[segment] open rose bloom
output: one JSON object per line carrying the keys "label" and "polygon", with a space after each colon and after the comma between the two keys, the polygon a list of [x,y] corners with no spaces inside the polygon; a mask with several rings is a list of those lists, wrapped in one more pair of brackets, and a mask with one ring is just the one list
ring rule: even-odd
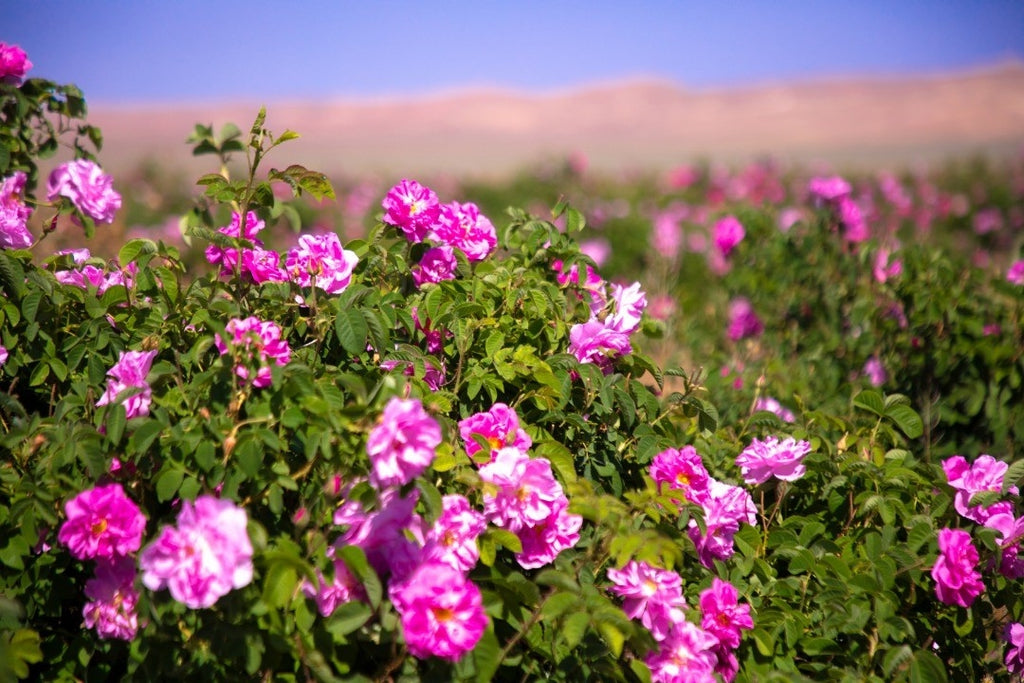
{"label": "open rose bloom", "polygon": [[175,526],[164,527],[157,539],[142,551],[139,561],[144,586],[154,591],[167,588],[174,599],[193,609],[210,607],[221,597],[232,590],[248,585],[253,575],[253,550],[247,531],[247,513],[231,501],[201,495],[195,502],[183,501]]}
{"label": "open rose bloom", "polygon": [[18,46],[0,42],[0,83],[20,85],[33,65],[24,50]]}
{"label": "open rose bloom", "polygon": [[121,208],[122,200],[121,195],[114,190],[112,184],[112,177],[104,173],[94,162],[84,159],[79,159],[59,165],[51,174],[48,181],[47,198],[52,201],[58,197],[65,197],[71,200],[72,204],[85,215],[100,223],[112,223],[116,212]]}
{"label": "open rose bloom", "polygon": [[30,247],[33,242],[33,238],[27,227],[27,221],[33,210],[24,203],[24,191],[27,177],[24,172],[18,171],[11,176],[4,178],[0,186],[0,249],[20,249]]}

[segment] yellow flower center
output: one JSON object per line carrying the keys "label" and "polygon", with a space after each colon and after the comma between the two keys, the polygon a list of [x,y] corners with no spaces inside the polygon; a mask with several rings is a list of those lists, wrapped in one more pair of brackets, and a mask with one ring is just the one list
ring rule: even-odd
{"label": "yellow flower center", "polygon": [[452,619],[455,616],[453,611],[447,608],[439,607],[431,609],[436,619],[441,622],[445,622]]}
{"label": "yellow flower center", "polygon": [[101,535],[108,527],[108,521],[104,518],[96,522],[91,526],[91,531],[92,535],[97,536]]}

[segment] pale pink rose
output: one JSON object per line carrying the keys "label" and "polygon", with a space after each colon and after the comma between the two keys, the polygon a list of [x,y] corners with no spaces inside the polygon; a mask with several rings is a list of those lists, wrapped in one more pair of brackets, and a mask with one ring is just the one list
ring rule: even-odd
{"label": "pale pink rose", "polygon": [[756,439],[736,457],[735,463],[740,468],[745,481],[749,485],[761,484],[773,477],[785,481],[794,481],[803,476],[806,470],[801,460],[812,450],[808,441],[798,441],[790,437],[780,441],[775,437],[769,437],[764,440]]}
{"label": "pale pink rose", "polygon": [[702,534],[696,522],[692,519],[689,524],[688,533],[697,550],[699,559],[704,566],[712,568],[714,559],[726,560],[734,554],[733,538],[742,523],[753,525],[756,521],[756,508],[750,495],[745,489],[710,479],[707,496],[702,500],[701,505],[703,509],[706,532]]}
{"label": "pale pink rose", "polygon": [[247,586],[253,578],[253,550],[247,531],[248,518],[245,510],[230,501],[206,495],[198,497],[195,502],[183,501],[175,526],[165,526],[154,541],[141,552],[139,560],[144,585],[154,592],[167,587],[174,599],[192,609],[207,608],[216,603],[218,599],[232,590]]}
{"label": "pale pink rose", "polygon": [[351,280],[353,270],[358,261],[356,254],[343,248],[337,235],[334,232],[320,235],[304,235],[299,238],[298,245],[288,252],[285,263],[286,270],[292,280],[303,287],[315,286],[331,294],[340,293],[346,289]]}
{"label": "pale pink rose", "polygon": [[580,252],[591,258],[598,267],[602,267],[611,254],[611,247],[607,241],[603,239],[591,239],[589,240],[581,241],[579,245]]}
{"label": "pale pink rose", "polygon": [[441,442],[441,430],[437,421],[426,412],[418,399],[402,399],[394,396],[386,405],[376,425],[369,435],[366,447],[371,466],[370,481],[375,487],[403,486],[421,474],[433,462],[437,447]]}
{"label": "pale pink rose", "polygon": [[730,319],[728,329],[728,336],[733,341],[738,341],[747,338],[756,338],[763,333],[764,325],[753,309],[751,303],[746,298],[738,297],[731,302],[729,312]]}
{"label": "pale pink rose", "polygon": [[717,683],[714,674],[717,661],[714,651],[718,644],[717,638],[686,620],[679,622],[657,649],[648,654],[644,660],[651,671],[653,683]]}
{"label": "pale pink rose", "polygon": [[832,176],[828,177],[816,177],[811,180],[808,187],[809,193],[812,199],[821,202],[831,203],[850,195],[852,189],[849,183],[839,176]]}
{"label": "pale pink rose", "polygon": [[631,353],[632,349],[628,333],[609,327],[602,321],[592,318],[589,322],[575,325],[570,329],[570,341],[568,352],[575,356],[580,363],[594,363],[606,373],[610,373],[613,360],[619,356]]}
{"label": "pale pink rose", "polygon": [[342,604],[355,600],[364,600],[365,594],[362,585],[357,578],[353,576],[344,562],[340,561],[333,561],[334,576],[328,581],[319,569],[316,573],[317,581],[316,585],[308,581],[303,581],[301,588],[305,595],[315,600],[319,613],[324,617],[329,617]]}
{"label": "pale pink rose", "polygon": [[902,272],[902,262],[898,259],[894,259],[890,260],[890,251],[884,247],[877,252],[873,268],[873,275],[875,280],[880,283],[885,283],[888,279],[898,277]]}
{"label": "pale pink rose", "polygon": [[873,355],[866,361],[863,369],[863,373],[874,387],[878,387],[884,384],[888,379],[888,375],[886,370],[880,359]]}
{"label": "pale pink rose", "polygon": [[33,239],[27,227],[27,222],[33,210],[25,204],[23,195],[27,177],[24,172],[16,171],[13,175],[5,178],[0,186],[0,249],[19,249],[31,247]]}
{"label": "pale pink rose", "polygon": [[655,640],[660,642],[666,640],[676,624],[684,620],[683,610],[688,608],[682,592],[682,580],[678,573],[652,566],[647,563],[632,560],[620,569],[608,569],[607,576],[612,583],[609,591],[623,598],[622,611],[632,619],[638,619],[651,633]]}
{"label": "pale pink rose", "polygon": [[481,466],[479,473],[485,484],[483,497],[485,514],[492,523],[515,532],[524,527],[532,527],[543,523],[566,507],[567,503],[562,487],[554,478],[549,460],[541,458],[531,458],[513,446],[499,449],[490,463]]}
{"label": "pale pink rose", "polygon": [[486,629],[488,620],[483,608],[482,596],[478,588],[459,571],[445,564],[437,562],[425,562],[403,580],[392,581],[389,587],[389,595],[401,619],[402,629],[407,648],[412,655],[421,659],[434,656],[454,662],[474,648]]}
{"label": "pale pink rose", "polygon": [[[236,360],[235,371],[236,375],[256,388],[264,388],[270,386],[272,379],[271,365],[285,366],[290,360],[290,348],[286,340],[281,337],[282,331],[278,323],[271,321],[262,321],[254,316],[243,319],[231,319],[224,330],[231,336],[226,343],[219,335],[215,335],[215,345],[221,355],[230,355]],[[253,374],[253,365],[257,368]]]}
{"label": "pale pink rose", "polygon": [[205,251],[206,260],[213,265],[220,265],[220,277],[230,278],[237,275],[257,283],[272,281],[282,282],[288,280],[288,274],[281,269],[279,263],[280,256],[275,252],[264,249],[263,242],[255,236],[265,228],[265,224],[253,210],[246,213],[245,226],[242,225],[240,214],[233,212],[230,225],[219,227],[217,231],[224,235],[249,241],[253,246],[239,249],[211,244]]}
{"label": "pale pink rose", "polygon": [[148,415],[152,397],[152,391],[146,379],[158,351],[134,351],[120,352],[118,362],[106,373],[109,377],[106,390],[95,405],[102,406],[116,401],[119,397],[129,419]]}
{"label": "pale pink rose", "polygon": [[78,159],[59,165],[51,174],[48,181],[47,198],[51,201],[60,196],[68,198],[77,209],[87,216],[100,223],[112,223],[116,212],[121,208],[122,198],[112,187],[112,177],[102,172],[101,168],[93,162],[86,159]]}
{"label": "pale pink rose", "polygon": [[431,236],[439,242],[462,250],[470,261],[480,261],[486,258],[496,247],[497,242],[496,231],[491,221],[481,214],[477,206],[472,203],[461,204],[456,201],[442,206]]}
{"label": "pale pink rose", "polygon": [[424,561],[439,561],[463,572],[469,572],[477,563],[480,554],[475,540],[486,529],[486,521],[483,514],[472,508],[468,500],[464,496],[457,494],[449,494],[442,497],[443,511],[426,535],[422,556]]}
{"label": "pale pink rose", "polygon": [[781,405],[777,399],[769,396],[759,396],[753,406],[753,411],[767,411],[774,414],[785,422],[790,423],[795,422],[796,417],[793,412]]}
{"label": "pale pink rose", "polygon": [[[953,456],[944,460],[942,464],[949,486],[955,489],[954,506],[958,513],[968,519],[984,524],[991,515],[1003,512],[1008,508],[1012,510],[1012,504],[1007,501],[998,502],[988,506],[970,506],[970,499],[977,493],[988,491],[1001,492],[1004,476],[1010,465],[986,454],[982,454],[971,465],[961,456]],[[1012,487],[1010,491],[1016,495],[1016,487]]]}
{"label": "pale pink rose", "polygon": [[516,554],[516,559],[520,566],[526,569],[535,569],[552,563],[561,551],[574,547],[580,538],[579,530],[582,526],[583,518],[579,515],[568,513],[567,509],[568,501],[564,499],[559,505],[557,512],[536,526],[522,528],[516,533],[522,544],[522,551]]}
{"label": "pale pink rose", "polygon": [[362,549],[371,565],[380,576],[404,577],[420,563],[420,546],[408,537],[407,532],[418,538],[422,538],[422,519],[413,511],[418,500],[418,492],[415,488],[404,498],[399,488],[388,488],[381,492],[375,510],[367,511],[359,501],[351,500],[345,502],[334,512],[333,523],[338,526],[345,527],[344,533],[334,542],[337,549],[351,544]]}
{"label": "pale pink rose", "polygon": [[108,559],[102,559],[96,564],[95,576],[86,583],[85,594],[90,600],[83,608],[83,617],[85,625],[90,628],[95,628],[99,637],[104,640],[110,638],[131,641],[137,633],[138,623],[136,610],[139,594],[134,584],[136,576],[134,559],[127,557],[118,556]]}
{"label": "pale pink rose", "polygon": [[605,319],[604,324],[609,329],[628,334],[635,332],[640,326],[643,312],[647,305],[646,296],[639,282],[635,282],[627,288],[615,283],[611,285],[612,292],[611,297],[612,309]]}
{"label": "pale pink rose", "polygon": [[0,83],[15,85],[20,85],[33,65],[22,48],[18,46],[0,42]]}
{"label": "pale pink rose", "polygon": [[120,484],[114,483],[95,487],[80,493],[65,504],[66,519],[58,533],[58,540],[68,547],[70,553],[78,559],[110,558],[129,555],[139,549],[147,521],[137,506],[125,493]]}
{"label": "pale pink rose", "polygon": [[520,428],[518,416],[513,409],[503,403],[496,403],[487,411],[474,414],[460,421],[458,427],[467,453],[471,458],[482,449],[473,436],[482,436],[489,443],[491,458],[504,447],[513,447],[525,453],[532,445],[532,440],[525,431]]}

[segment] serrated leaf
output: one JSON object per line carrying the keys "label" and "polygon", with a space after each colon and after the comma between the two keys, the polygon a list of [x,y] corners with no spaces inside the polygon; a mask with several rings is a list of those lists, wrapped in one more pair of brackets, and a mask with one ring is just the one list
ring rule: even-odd
{"label": "serrated leaf", "polygon": [[560,592],[554,594],[544,601],[541,611],[542,618],[547,619],[556,619],[573,607],[581,607],[583,603],[577,594],[573,594],[566,592]]}
{"label": "serrated leaf", "polygon": [[1003,485],[1002,489],[1004,494],[1008,492],[1013,487],[1024,483],[1024,459],[1013,462],[1004,474],[1003,481]]}
{"label": "serrated leaf", "polygon": [[919,415],[909,406],[902,404],[898,404],[889,408],[886,412],[886,416],[893,421],[908,438],[915,439],[920,437],[923,433],[923,422]]}
{"label": "serrated leaf", "polygon": [[156,489],[158,500],[165,502],[172,499],[178,491],[184,478],[184,472],[176,469],[167,469],[158,479],[156,485]]}
{"label": "serrated leaf", "polygon": [[948,680],[945,667],[940,659],[933,653],[926,650],[917,650],[911,662],[909,680],[913,683],[940,683]]}
{"label": "serrated leaf", "polygon": [[150,254],[155,254],[158,250],[156,243],[149,239],[141,238],[129,240],[119,251],[117,259],[121,267],[125,267],[143,253]]}
{"label": "serrated leaf", "polygon": [[383,594],[382,586],[379,578],[368,562],[362,549],[356,546],[346,545],[337,550],[337,557],[343,561],[351,573],[359,579],[363,586],[371,607],[375,610],[379,604]]}
{"label": "serrated leaf", "polygon": [[853,400],[853,405],[881,417],[885,415],[885,405],[881,395],[876,391],[866,390],[859,393]]}
{"label": "serrated leaf", "polygon": [[493,631],[493,624],[489,623],[473,650],[473,659],[477,672],[477,682],[484,683],[492,680],[500,665],[501,652],[499,643]]}
{"label": "serrated leaf", "polygon": [[335,331],[338,339],[344,349],[349,353],[355,356],[365,353],[368,328],[365,318],[358,309],[345,309],[339,311],[335,323]]}
{"label": "serrated leaf", "polygon": [[350,601],[337,607],[325,624],[326,629],[339,640],[344,636],[357,630],[363,626],[374,613],[368,605],[359,601]]}

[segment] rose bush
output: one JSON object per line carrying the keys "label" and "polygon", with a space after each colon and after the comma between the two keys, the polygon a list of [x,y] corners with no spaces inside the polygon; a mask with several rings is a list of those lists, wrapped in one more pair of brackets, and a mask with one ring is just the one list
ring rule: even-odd
{"label": "rose bush", "polygon": [[[266,170],[267,154],[296,133],[271,134],[262,111],[249,131],[196,127],[193,152],[217,156],[221,170],[198,179],[203,192],[182,222],[211,268],[204,276],[188,271],[181,251],[161,241],[130,239],[109,263],[82,253],[43,255],[40,239],[77,221],[89,235],[116,208],[109,182],[90,170],[87,183],[59,172],[49,205],[36,199],[36,159],[71,128],[52,128],[47,112],[76,119],[86,108],[73,89],[30,79],[3,85],[3,135],[18,143],[2,173],[11,180],[0,261],[0,501],[0,676],[42,679],[287,680],[976,680],[1020,672],[1022,591],[1019,426],[1011,422],[1020,384],[1020,290],[977,267],[957,271],[943,255],[900,251],[901,268],[874,267],[871,221],[845,180],[826,177],[809,191],[806,215],[779,231],[773,211],[741,207],[711,222],[705,268],[688,269],[694,255],[660,254],[673,278],[699,273],[709,305],[683,320],[699,365],[742,366],[738,380],[657,363],[641,351],[672,328],[652,317],[653,294],[639,282],[608,282],[575,240],[586,227],[582,212],[559,202],[546,219],[512,208],[502,220],[472,193],[443,204],[435,190],[406,179],[376,198],[381,210],[366,236],[344,243],[334,235],[303,234],[286,254],[266,246],[256,235],[281,220],[304,227],[301,198],[332,199],[326,177],[296,165]],[[958,319],[995,321],[1017,335],[986,347],[925,296],[960,296]],[[978,383],[995,397],[987,432],[963,427]],[[890,374],[877,391],[859,374],[869,356],[881,358]],[[770,173],[747,183],[777,197]],[[46,216],[34,227],[21,207],[30,204]],[[659,244],[680,246],[664,222]],[[96,142],[100,135],[84,124],[73,130]],[[617,253],[624,274],[632,250]],[[956,349],[957,359],[927,355]]]}

